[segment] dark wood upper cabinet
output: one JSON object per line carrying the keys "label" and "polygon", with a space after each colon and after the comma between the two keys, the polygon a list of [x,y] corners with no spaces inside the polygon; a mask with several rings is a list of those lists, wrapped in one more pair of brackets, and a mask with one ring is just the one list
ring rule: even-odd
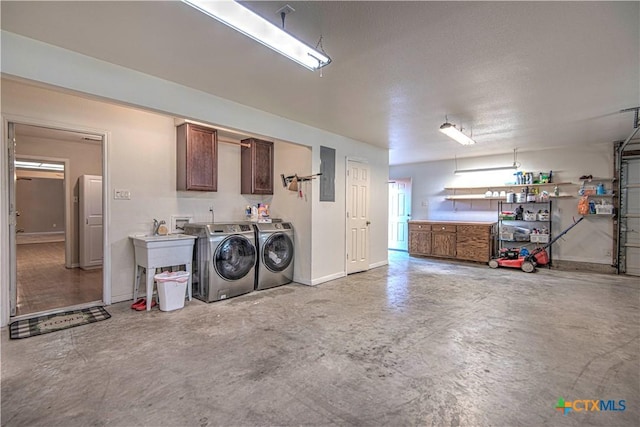
{"label": "dark wood upper cabinet", "polygon": [[217,146],[217,130],[200,126],[189,123],[185,123],[177,127],[177,190],[204,191],[217,191],[217,165],[218,161]]}
{"label": "dark wood upper cabinet", "polygon": [[273,194],[274,182],[274,146],[273,142],[252,138],[241,140],[242,143],[249,145],[241,147],[241,194]]}

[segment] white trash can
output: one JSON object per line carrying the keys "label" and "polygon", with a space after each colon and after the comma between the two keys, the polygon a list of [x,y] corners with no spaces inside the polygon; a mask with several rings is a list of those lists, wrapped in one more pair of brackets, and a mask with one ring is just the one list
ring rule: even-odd
{"label": "white trash can", "polygon": [[178,271],[174,272],[165,272],[155,275],[154,278],[157,282],[159,305],[159,309],[162,311],[171,311],[183,308],[185,300],[187,288],[187,284],[190,274],[189,272],[183,271]]}

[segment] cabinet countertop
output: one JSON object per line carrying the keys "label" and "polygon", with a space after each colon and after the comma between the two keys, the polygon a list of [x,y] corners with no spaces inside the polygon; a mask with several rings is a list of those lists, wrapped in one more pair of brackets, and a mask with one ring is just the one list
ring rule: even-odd
{"label": "cabinet countertop", "polygon": [[439,224],[462,225],[476,225],[491,226],[497,223],[494,221],[463,221],[441,220],[410,220],[407,222],[412,223],[435,224]]}

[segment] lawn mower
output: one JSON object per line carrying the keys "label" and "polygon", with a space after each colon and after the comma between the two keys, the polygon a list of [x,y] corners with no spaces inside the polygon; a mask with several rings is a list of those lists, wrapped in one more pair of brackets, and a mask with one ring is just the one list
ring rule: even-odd
{"label": "lawn mower", "polygon": [[547,265],[549,262],[549,257],[546,249],[567,233],[571,229],[585,218],[581,216],[579,219],[546,244],[529,252],[525,247],[523,250],[513,249],[505,249],[501,251],[498,257],[490,260],[488,264],[491,268],[505,267],[518,268],[525,272],[529,273],[534,272],[537,265]]}

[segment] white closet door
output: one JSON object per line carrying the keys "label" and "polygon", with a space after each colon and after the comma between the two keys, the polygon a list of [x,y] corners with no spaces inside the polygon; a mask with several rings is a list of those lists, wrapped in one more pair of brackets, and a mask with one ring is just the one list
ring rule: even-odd
{"label": "white closet door", "polygon": [[80,266],[83,269],[95,268],[101,266],[103,261],[103,224],[102,201],[102,176],[82,175],[79,179],[79,215],[81,223],[79,236]]}

